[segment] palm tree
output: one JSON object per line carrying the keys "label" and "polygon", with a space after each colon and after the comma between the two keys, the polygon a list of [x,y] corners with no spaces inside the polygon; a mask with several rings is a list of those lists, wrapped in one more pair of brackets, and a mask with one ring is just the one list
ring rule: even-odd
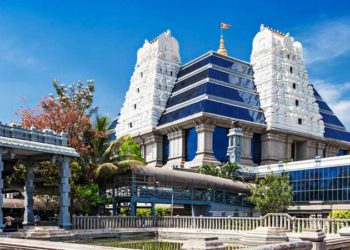
{"label": "palm tree", "polygon": [[[97,179],[101,179],[105,180],[113,178],[112,194],[114,198],[115,196],[116,177],[118,174],[122,174],[136,167],[141,167],[145,165],[145,163],[141,156],[139,145],[129,136],[123,136],[112,142],[110,144],[106,149],[101,158],[105,161],[98,165],[95,171],[95,175]],[[116,205],[113,199],[113,215],[117,214],[116,213]]]}

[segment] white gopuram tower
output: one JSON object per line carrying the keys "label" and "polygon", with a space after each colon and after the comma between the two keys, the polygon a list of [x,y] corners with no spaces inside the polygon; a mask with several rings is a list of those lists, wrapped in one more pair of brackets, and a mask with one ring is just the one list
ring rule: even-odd
{"label": "white gopuram tower", "polygon": [[137,62],[135,66],[134,72],[131,78],[129,88],[126,94],[125,100],[121,110],[120,115],[116,129],[116,136],[118,137],[127,134],[133,136],[146,133],[151,132],[153,128],[157,126],[160,117],[165,108],[167,100],[171,93],[180,67],[180,61],[179,46],[177,41],[171,34],[170,30],[169,29],[150,42],[145,40],[143,47],[138,50],[137,55]]}
{"label": "white gopuram tower", "polygon": [[261,107],[264,112],[268,129],[275,128],[316,136],[323,137],[324,131],[324,124],[321,116],[319,112],[319,107],[313,94],[313,90],[308,79],[308,74],[304,66],[302,45],[287,34],[285,34],[261,25],[260,30],[256,35],[253,41],[253,45],[251,57],[251,62],[254,72],[254,80],[260,97]]}

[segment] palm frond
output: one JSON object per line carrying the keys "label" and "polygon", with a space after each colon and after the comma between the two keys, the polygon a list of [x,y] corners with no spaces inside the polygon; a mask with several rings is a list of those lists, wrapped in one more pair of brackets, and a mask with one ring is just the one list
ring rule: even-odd
{"label": "palm frond", "polygon": [[122,174],[129,170],[131,170],[135,168],[139,168],[144,166],[144,163],[140,161],[136,160],[122,160],[124,161],[119,161],[115,163],[117,165],[118,169],[118,173]]}
{"label": "palm frond", "polygon": [[110,177],[118,173],[119,167],[112,163],[103,163],[95,170],[95,174],[97,177],[101,177],[105,178]]}
{"label": "palm frond", "polygon": [[115,150],[116,150],[122,145],[124,141],[128,139],[131,136],[126,135],[121,137],[120,137],[114,141],[113,140],[105,151],[103,155],[103,158],[107,159],[113,155]]}

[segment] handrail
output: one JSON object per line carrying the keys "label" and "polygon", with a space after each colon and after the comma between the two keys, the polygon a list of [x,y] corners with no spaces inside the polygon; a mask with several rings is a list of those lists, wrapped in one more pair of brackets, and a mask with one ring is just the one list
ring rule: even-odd
{"label": "handrail", "polygon": [[315,218],[296,218],[284,213],[271,213],[260,217],[207,217],[201,216],[197,217],[185,216],[165,216],[161,217],[143,216],[77,216],[73,215],[72,220],[73,229],[80,230],[131,228],[164,228],[187,229],[213,230],[248,231],[256,229],[258,227],[269,227],[280,228],[291,232],[300,233],[306,229],[321,229],[324,233],[329,234],[338,233],[339,229],[343,227],[350,227],[350,219],[337,219]]}

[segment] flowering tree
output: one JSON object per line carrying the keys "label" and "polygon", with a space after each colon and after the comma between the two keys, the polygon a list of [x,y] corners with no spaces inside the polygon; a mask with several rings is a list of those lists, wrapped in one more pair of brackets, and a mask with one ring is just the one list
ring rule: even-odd
{"label": "flowering tree", "polygon": [[56,80],[52,83],[56,93],[56,97],[51,94],[50,96],[42,98],[38,105],[34,109],[26,108],[19,111],[22,119],[22,126],[29,128],[33,126],[38,129],[50,129],[56,132],[64,132],[67,134],[69,141],[69,145],[74,148],[83,156],[91,152],[91,147],[88,139],[93,135],[91,116],[96,110],[95,108],[91,108],[93,100],[93,94],[95,89],[93,81],[88,81],[87,87],[82,84],[84,83],[78,82],[76,85],[72,84],[67,87],[63,84],[59,84]]}

